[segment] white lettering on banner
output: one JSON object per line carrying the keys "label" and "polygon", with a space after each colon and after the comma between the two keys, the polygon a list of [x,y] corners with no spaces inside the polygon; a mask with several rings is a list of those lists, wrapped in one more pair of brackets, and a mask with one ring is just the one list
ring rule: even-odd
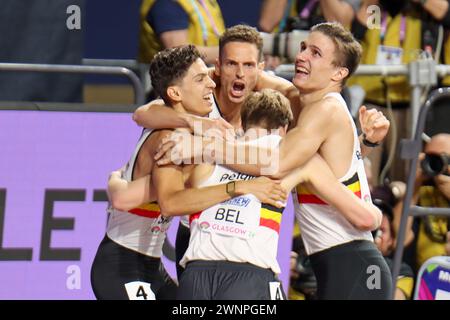
{"label": "white lettering on banner", "polygon": [[448,282],[450,283],[450,273],[448,272],[446,272],[442,270],[439,273],[439,280],[443,281]]}

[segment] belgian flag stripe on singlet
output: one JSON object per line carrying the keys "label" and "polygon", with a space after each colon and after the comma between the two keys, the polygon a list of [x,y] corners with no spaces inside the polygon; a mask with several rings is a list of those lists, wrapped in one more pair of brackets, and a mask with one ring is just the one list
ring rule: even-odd
{"label": "belgian flag stripe on singlet", "polygon": [[159,217],[160,213],[160,208],[157,202],[152,202],[147,204],[146,204],[132,209],[127,212],[129,212],[136,215],[145,217],[150,218],[155,218]]}
{"label": "belgian flag stripe on singlet", "polygon": [[[301,204],[312,204],[329,205],[313,193],[307,188],[301,185],[296,188],[297,190],[298,202]],[[358,197],[361,198],[361,188],[358,175],[356,172],[351,178],[341,183],[343,184]]]}
{"label": "belgian flag stripe on singlet", "polygon": [[260,226],[263,226],[271,229],[278,233],[279,233],[282,214],[284,207],[283,208],[279,208],[266,204],[262,203],[261,205],[260,216]]}
{"label": "belgian flag stripe on singlet", "polygon": [[189,215],[189,226],[192,222],[192,221],[199,218],[202,212],[201,210],[200,212],[199,212]]}

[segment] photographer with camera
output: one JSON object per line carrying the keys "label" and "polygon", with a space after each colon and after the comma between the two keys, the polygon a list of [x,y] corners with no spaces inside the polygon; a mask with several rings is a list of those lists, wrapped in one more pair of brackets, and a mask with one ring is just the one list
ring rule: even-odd
{"label": "photographer with camera", "polygon": [[270,69],[274,69],[282,62],[295,61],[295,57],[298,51],[298,45],[301,41],[305,40],[312,26],[324,22],[338,22],[348,29],[350,29],[351,24],[360,6],[361,0],[269,0],[263,2],[259,23],[259,28],[264,44],[263,51],[266,56],[266,68]]}
{"label": "photographer with camera", "polygon": [[[419,156],[419,164],[416,173],[415,187],[411,205],[417,204],[424,207],[434,207],[449,208],[450,202],[450,134],[436,134],[426,145],[423,152]],[[448,254],[446,251],[446,244],[448,240],[449,222],[447,217],[427,215],[427,216],[414,218],[408,217],[405,240],[405,251],[403,260],[411,266],[417,271],[426,260],[434,256],[442,256]],[[394,227],[397,235],[400,224],[403,201],[401,201],[394,207]]]}

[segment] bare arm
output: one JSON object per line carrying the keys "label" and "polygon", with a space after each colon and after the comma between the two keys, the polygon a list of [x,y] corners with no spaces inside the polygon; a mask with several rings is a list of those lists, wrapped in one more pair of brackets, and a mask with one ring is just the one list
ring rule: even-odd
{"label": "bare arm", "polygon": [[340,0],[320,0],[320,5],[324,16],[327,21],[335,21],[339,22],[347,28],[350,28],[352,22],[355,16],[354,8],[348,3],[344,1]]}
{"label": "bare arm", "polygon": [[163,100],[159,99],[151,102],[136,109],[133,115],[133,120],[140,126],[146,128],[160,129],[169,128],[187,128],[189,127],[188,123],[191,116],[188,114],[177,112],[173,109],[169,107],[165,106]]}
{"label": "bare arm", "polygon": [[[219,185],[200,188],[193,188],[185,189],[182,168],[174,165],[160,166],[153,166],[152,176],[153,182],[156,189],[158,202],[161,208],[162,214],[166,216],[182,215],[191,214],[203,210],[223,201],[230,199],[231,197],[226,191],[226,184]],[[277,201],[283,201],[286,197],[286,193],[279,183],[264,177],[262,177],[249,181],[235,181],[235,196],[251,193],[259,198],[263,202],[278,206]],[[161,134],[169,134],[167,131]]]}
{"label": "bare arm", "polygon": [[206,117],[201,117],[186,113],[177,112],[172,108],[166,106],[162,100],[158,99],[153,101],[148,104],[139,107],[133,114],[133,120],[140,126],[145,128],[162,129],[167,129],[188,128],[192,130],[197,134],[201,135],[208,132],[211,129],[219,129],[223,134],[227,130],[234,130],[233,126],[227,122],[223,118],[215,119],[210,119]]}
{"label": "bare arm", "polygon": [[122,211],[127,211],[140,205],[151,202],[156,200],[156,193],[151,191],[151,181],[150,174],[130,182],[121,177],[121,171],[113,171],[110,176],[108,183],[108,187],[107,192],[112,206],[116,209]]}
{"label": "bare arm", "polygon": [[[366,106],[361,106],[359,110],[359,119],[360,125],[362,132],[366,135],[366,140],[372,143],[381,143],[384,139],[389,131],[390,125],[390,121],[386,118],[382,112],[374,108],[367,110]],[[371,153],[374,148],[367,146],[363,143],[363,133],[359,137],[361,149],[362,156],[365,157]]]}
{"label": "bare arm", "polygon": [[[187,29],[183,30],[177,30],[164,32],[160,34],[160,38],[162,43],[165,48],[170,48],[178,46],[185,45],[189,44],[188,37],[188,33]],[[211,47],[201,46],[196,46],[201,53],[205,55],[205,59],[204,59],[207,64],[213,64],[217,60],[219,51],[218,46]]]}
{"label": "bare arm", "polygon": [[282,186],[288,190],[303,182],[309,182],[316,190],[321,199],[333,206],[356,228],[360,230],[369,231],[376,229],[381,223],[382,216],[380,210],[372,204],[367,203],[359,198],[346,187],[338,181],[327,164],[322,157],[316,154],[305,165],[294,170],[285,177],[282,181]]}
{"label": "bare arm", "polygon": [[287,133],[278,147],[257,145],[244,142],[226,141],[218,137],[194,137],[190,135],[178,136],[174,135],[161,144],[155,156],[159,165],[189,161],[193,158],[209,154],[216,163],[222,164],[237,171],[253,175],[264,175],[279,178],[283,177],[290,171],[302,165],[316,153],[329,134],[336,126],[336,114],[342,111],[340,105],[324,100],[301,113],[296,127]]}
{"label": "bare arm", "polygon": [[264,32],[272,32],[280,22],[282,19],[287,6],[288,2],[287,0],[264,0],[261,10],[259,24],[260,30]]}
{"label": "bare arm", "polygon": [[[153,172],[153,180],[157,190],[157,196],[161,211],[164,216],[173,216],[190,214],[201,211],[221,202],[231,199],[231,195],[226,192],[226,184],[211,186],[200,188],[191,188],[185,189],[184,184],[182,171],[180,167],[169,165],[162,167],[154,167]],[[264,177],[262,177],[248,181],[236,181],[234,196],[238,196],[251,193],[258,197],[261,201],[279,207],[281,202],[286,201],[286,193],[279,183]]]}
{"label": "bare arm", "polygon": [[[299,117],[296,127],[288,132],[281,142],[278,148],[270,149],[260,148],[246,144],[235,144],[236,163],[226,163],[225,165],[237,171],[257,175],[263,174],[278,178],[284,177],[292,170],[306,163],[319,149],[333,127],[334,113],[341,107],[333,103],[320,103],[302,112]],[[222,153],[218,152],[219,159],[225,159],[226,154],[230,147],[230,143],[228,141],[226,148],[222,149]],[[239,164],[237,155],[245,155],[245,164]],[[256,165],[250,155],[259,155]]]}

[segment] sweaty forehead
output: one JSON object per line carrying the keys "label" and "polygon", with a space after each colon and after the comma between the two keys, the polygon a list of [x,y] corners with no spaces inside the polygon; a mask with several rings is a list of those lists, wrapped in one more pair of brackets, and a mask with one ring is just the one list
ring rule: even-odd
{"label": "sweaty forehead", "polygon": [[230,42],[226,44],[222,49],[222,59],[231,59],[237,61],[257,61],[259,54],[258,50],[255,44],[244,42],[240,42],[234,41],[236,42]]}
{"label": "sweaty forehead", "polygon": [[326,35],[321,32],[317,31],[310,33],[305,41],[306,45],[313,45],[317,47],[323,51],[327,51],[334,52],[335,48],[335,45],[332,39]]}

